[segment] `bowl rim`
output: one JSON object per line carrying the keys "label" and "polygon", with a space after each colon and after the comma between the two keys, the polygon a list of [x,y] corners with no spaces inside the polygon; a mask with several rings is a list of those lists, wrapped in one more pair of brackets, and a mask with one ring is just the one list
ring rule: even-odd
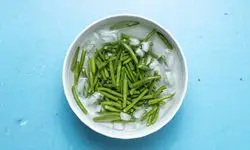
{"label": "bowl rim", "polygon": [[[108,15],[108,16],[98,19],[90,24],[86,27],[81,30],[74,39],[67,50],[66,54],[64,58],[62,76],[64,93],[68,102],[70,106],[70,107],[74,113],[81,121],[83,123],[87,126],[94,131],[107,137],[109,137],[119,139],[131,139],[140,138],[151,134],[154,133],[170,122],[180,108],[183,103],[185,95],[186,95],[188,84],[188,69],[186,59],[182,49],[179,44],[178,42],[170,32],[160,24],[153,20],[148,18],[141,15],[126,13],[122,13],[120,14]],[[180,56],[182,57],[183,61],[184,69],[183,67],[185,77],[184,78],[184,86],[182,94],[179,102],[173,111],[166,120],[162,120],[162,123],[158,125],[154,128],[151,128],[151,130],[147,130],[147,132],[142,132],[142,134],[130,134],[130,136],[119,136],[119,137],[114,134],[110,134],[106,132],[101,132],[104,130],[99,130],[85,122],[85,120],[80,117],[80,115],[76,109],[79,109],[75,107],[74,107],[71,99],[70,92],[66,87],[67,87],[67,81],[66,76],[67,70],[67,61],[70,54],[71,50],[77,41],[81,36],[83,34],[96,24],[103,21],[107,19],[117,18],[118,17],[131,17],[140,18],[149,22],[153,23],[169,35],[176,45],[176,46],[179,50]]]}

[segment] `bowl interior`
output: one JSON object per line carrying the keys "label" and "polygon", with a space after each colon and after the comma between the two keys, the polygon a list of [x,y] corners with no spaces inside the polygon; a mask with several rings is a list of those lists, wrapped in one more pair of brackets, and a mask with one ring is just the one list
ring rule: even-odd
{"label": "bowl interior", "polygon": [[[65,94],[69,104],[72,109],[79,119],[89,127],[95,131],[104,135],[115,138],[126,139],[137,138],[145,136],[154,132],[158,130],[170,121],[177,111],[182,103],[184,96],[186,92],[187,84],[187,69],[185,59],[181,50],[179,46],[176,41],[170,33],[162,27],[153,21],[146,19],[142,17],[131,15],[119,15],[105,18],[95,22],[89,26],[78,35],[70,47],[65,58],[64,66],[63,71],[63,82]],[[145,37],[145,33],[152,30],[154,28],[156,29],[165,35],[174,47],[174,51],[173,53],[175,63],[172,68],[174,74],[175,88],[176,94],[173,99],[167,102],[163,107],[160,114],[158,121],[153,125],[148,127],[144,127],[136,130],[132,128],[121,131],[122,130],[114,130],[109,124],[101,123],[97,123],[93,122],[89,116],[84,115],[75,102],[75,101],[71,92],[71,88],[73,84],[73,74],[70,69],[70,67],[73,57],[74,52],[77,46],[82,45],[87,42],[89,35],[105,26],[113,24],[124,20],[139,21],[141,26],[143,26],[143,29],[133,28],[126,29],[126,33],[128,33],[137,37]],[[165,49],[158,49],[159,53]],[[157,43],[155,46],[157,47]]]}

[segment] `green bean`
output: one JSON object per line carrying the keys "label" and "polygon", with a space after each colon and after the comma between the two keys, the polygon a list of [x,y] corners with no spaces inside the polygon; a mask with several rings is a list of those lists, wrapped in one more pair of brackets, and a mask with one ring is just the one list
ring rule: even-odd
{"label": "green bean", "polygon": [[85,57],[87,52],[84,48],[82,51],[79,67],[80,66],[79,70],[80,69],[79,71],[81,71],[83,67],[85,59]]}
{"label": "green bean", "polygon": [[72,85],[72,90],[73,96],[76,102],[76,103],[80,109],[81,109],[84,114],[88,114],[88,111],[87,110],[81,102],[78,96],[76,89],[76,85],[74,85],[73,87]]}
{"label": "green bean", "polygon": [[124,109],[126,107],[127,99],[127,93],[128,87],[127,82],[127,78],[126,74],[125,74],[123,82],[123,105],[122,105]]}
{"label": "green bean", "polygon": [[99,49],[98,51],[97,49],[97,52],[102,61],[106,60],[105,59],[104,56]]}
{"label": "green bean", "polygon": [[157,120],[159,115],[159,106],[153,115],[152,113],[152,117],[151,120],[150,125],[154,124]]}
{"label": "green bean", "polygon": [[147,122],[147,126],[150,126],[151,124],[152,119],[153,115],[154,114],[152,114],[148,116]]}
{"label": "green bean", "polygon": [[109,62],[109,67],[111,76],[112,84],[116,85],[115,75],[112,61]]}
{"label": "green bean", "polygon": [[105,68],[104,67],[108,64],[110,63],[108,62],[115,60],[116,58],[117,57],[112,57],[105,62],[101,63],[101,65],[99,69]]}
{"label": "green bean", "polygon": [[110,88],[116,88],[118,86],[111,84],[104,84],[103,87]]}
{"label": "green bean", "polygon": [[168,48],[172,50],[173,48],[173,47],[166,37],[161,33],[158,31],[157,34],[162,41],[166,46]]}
{"label": "green bean", "polygon": [[129,40],[130,38],[130,36],[126,34],[122,33],[121,34],[121,39],[124,39]]}
{"label": "green bean", "polygon": [[98,88],[99,91],[103,91],[107,92],[111,94],[122,98],[123,96],[123,95],[117,92],[107,88],[102,87]]}
{"label": "green bean", "polygon": [[147,95],[142,98],[144,100],[149,99],[153,99],[154,97],[153,93],[152,95]]}
{"label": "green bean", "polygon": [[138,21],[121,21],[123,22],[119,22],[115,24],[112,25],[112,27],[111,25],[109,29],[112,30],[122,29],[123,28],[130,27],[140,24]]}
{"label": "green bean", "polygon": [[121,110],[114,107],[108,105],[104,105],[104,109],[112,112],[121,112]]}
{"label": "green bean", "polygon": [[120,112],[99,112],[98,114],[102,115],[103,116],[120,116]]}
{"label": "green bean", "polygon": [[104,96],[113,100],[118,101],[118,98],[108,93],[101,91],[99,92]]}
{"label": "green bean", "polygon": [[144,84],[149,82],[153,80],[156,80],[161,78],[161,76],[157,75],[159,76],[155,76],[147,77],[142,80],[136,82],[132,84],[132,88],[136,88],[140,87]]}
{"label": "green bean", "polygon": [[120,116],[112,115],[114,116],[110,115],[106,116],[105,115],[103,116],[98,116],[93,118],[93,121],[98,122],[104,122],[109,121],[120,120],[121,119]]}
{"label": "green bean", "polygon": [[158,108],[159,107],[155,106],[149,111],[144,113],[140,120],[141,121],[145,121],[143,120],[147,119],[147,117],[155,112]]}
{"label": "green bean", "polygon": [[130,46],[125,43],[122,43],[123,45],[128,51],[136,64],[138,63],[138,60],[134,52]]}
{"label": "green bean", "polygon": [[133,80],[130,73],[128,72],[127,68],[124,67],[125,73],[126,74],[128,79],[131,81]]}
{"label": "green bean", "polygon": [[145,89],[136,99],[135,98],[131,104],[130,104],[125,108],[122,110],[125,112],[129,111],[137,102],[141,100],[141,99],[148,91],[148,89]]}
{"label": "green bean", "polygon": [[105,101],[100,103],[103,105],[107,105],[116,107],[120,109],[122,109],[122,105],[116,102],[110,101]]}
{"label": "green bean", "polygon": [[106,78],[109,78],[109,74],[107,70],[107,68],[102,69],[104,70],[104,74]]}
{"label": "green bean", "polygon": [[120,61],[120,59],[122,51],[121,47],[120,45],[119,51],[115,60],[114,67],[116,72],[118,68],[117,66],[119,65]]}
{"label": "green bean", "polygon": [[121,67],[122,65],[120,61],[118,64],[116,78],[116,85],[118,88],[120,81],[121,71]]}
{"label": "green bean", "polygon": [[166,96],[156,99],[152,99],[148,101],[148,105],[149,103],[150,105],[159,103],[164,100],[167,99],[172,98],[175,94],[176,93],[171,93],[173,94],[170,94]]}
{"label": "green bean", "polygon": [[91,67],[91,71],[94,76],[96,72],[96,70],[95,57],[92,57],[90,60]]}
{"label": "green bean", "polygon": [[125,61],[130,58],[132,57],[128,55],[125,56],[124,55],[121,59],[121,61]]}
{"label": "green bean", "polygon": [[156,32],[156,30],[154,29],[149,33],[147,35],[143,40],[143,42],[147,42],[148,40],[152,38],[152,37]]}
{"label": "green bean", "polygon": [[75,70],[77,62],[79,52],[80,48],[79,46],[78,46],[74,54],[73,59],[71,65],[71,71],[73,72]]}
{"label": "green bean", "polygon": [[147,65],[143,64],[139,64],[141,65],[138,65],[138,68],[145,71],[150,70],[150,69]]}
{"label": "green bean", "polygon": [[161,94],[163,90],[167,89],[167,87],[168,86],[164,85],[159,88],[157,90],[154,95],[156,97],[157,97]]}
{"label": "green bean", "polygon": [[132,57],[129,57],[127,60],[123,61],[123,65],[127,64],[128,63],[133,60]]}
{"label": "green bean", "polygon": [[92,72],[90,72],[89,75],[89,92],[93,92],[94,88],[94,78]]}
{"label": "green bean", "polygon": [[80,70],[79,62],[77,62],[76,65],[74,72],[74,84],[77,84],[78,83],[79,75],[79,68]]}
{"label": "green bean", "polygon": [[134,72],[135,68],[132,62],[130,61],[128,64],[132,71],[133,70]]}
{"label": "green bean", "polygon": [[132,82],[135,82],[135,76],[133,74],[131,69],[127,63],[125,66],[125,67],[129,74],[132,80]]}

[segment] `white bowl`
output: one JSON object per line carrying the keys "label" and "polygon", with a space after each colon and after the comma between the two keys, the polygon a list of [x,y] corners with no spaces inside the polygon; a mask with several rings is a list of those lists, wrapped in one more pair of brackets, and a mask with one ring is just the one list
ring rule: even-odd
{"label": "white bowl", "polygon": [[[169,122],[173,117],[179,109],[183,101],[187,88],[188,74],[186,61],[183,53],[179,45],[170,33],[170,32],[156,22],[141,16],[126,14],[110,16],[96,21],[80,32],[73,42],[69,48],[65,57],[63,69],[63,85],[65,94],[69,104],[72,110],[83,123],[93,130],[99,133],[109,137],[123,139],[130,139],[143,137],[157,131]],[[171,43],[175,50],[175,66],[173,70],[175,74],[175,80],[176,88],[175,86],[176,94],[173,100],[171,100],[171,104],[163,114],[157,121],[154,125],[135,130],[129,130],[131,131],[125,130],[121,131],[112,129],[112,127],[105,126],[99,123],[95,123],[91,118],[82,113],[82,112],[75,102],[72,94],[71,89],[73,82],[73,74],[70,69],[70,65],[73,58],[74,51],[77,46],[82,44],[86,39],[87,36],[103,26],[115,23],[124,20],[138,21],[142,24],[150,28],[154,28],[161,32]]]}

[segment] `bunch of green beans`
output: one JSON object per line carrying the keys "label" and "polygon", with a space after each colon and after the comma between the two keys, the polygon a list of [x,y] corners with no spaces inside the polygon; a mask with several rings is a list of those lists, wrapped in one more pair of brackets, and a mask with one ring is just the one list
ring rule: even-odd
{"label": "bunch of green beans", "polygon": [[[91,96],[95,92],[100,92],[103,96],[103,98],[97,102],[102,106],[103,110],[98,116],[92,119],[96,122],[110,121],[113,122],[119,122],[124,123],[137,121],[132,116],[131,120],[121,120],[120,113],[123,112],[133,116],[133,112],[140,107],[152,107],[152,109],[144,114],[140,120],[141,121],[145,120],[148,126],[153,124],[157,121],[160,105],[165,104],[164,100],[173,97],[175,93],[170,94],[161,98],[160,96],[163,90],[167,89],[166,85],[156,88],[156,84],[162,77],[156,72],[151,71],[148,63],[150,52],[146,52],[145,57],[140,57],[136,55],[135,50],[139,47],[130,45],[129,39],[132,38],[128,35],[122,34],[120,40],[103,44],[103,46],[95,51],[94,55],[87,60],[87,68],[84,67],[85,59],[87,52],[85,49],[76,48],[71,66],[71,70],[74,74],[74,84],[72,87],[72,92],[76,102],[80,109],[87,115],[88,111],[80,101],[76,87],[80,76],[88,77],[88,89],[82,89],[87,91],[87,96]],[[172,48],[170,44],[162,34],[154,29],[140,42],[148,42],[156,33],[163,41],[167,47]],[[123,22],[120,24],[115,24],[109,28],[113,30],[120,28],[128,27],[139,24],[139,22],[132,21],[134,22]],[[80,59],[78,61],[79,53],[81,53]]]}

